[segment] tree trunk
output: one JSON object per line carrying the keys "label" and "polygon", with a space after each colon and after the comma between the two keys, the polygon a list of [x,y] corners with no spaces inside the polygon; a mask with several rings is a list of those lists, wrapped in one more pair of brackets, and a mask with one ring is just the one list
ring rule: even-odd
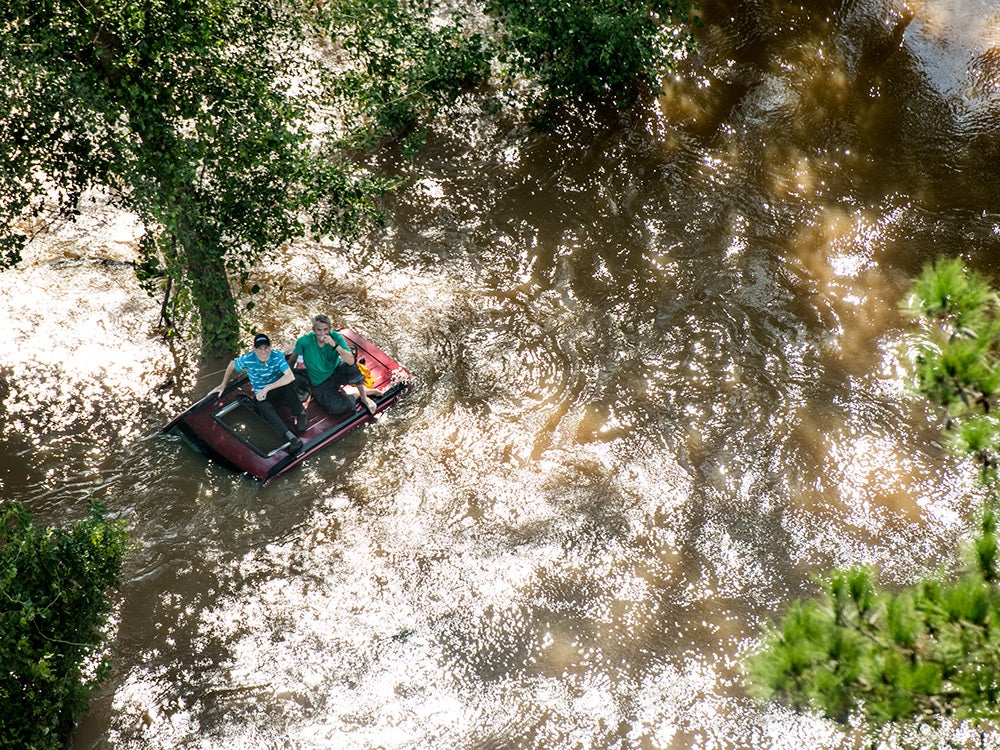
{"label": "tree trunk", "polygon": [[[198,203],[193,169],[190,165],[174,161],[183,150],[178,147],[178,136],[158,114],[136,106],[128,85],[141,66],[122,67],[119,61],[125,49],[122,41],[108,31],[103,24],[98,24],[93,40],[101,70],[113,86],[121,90],[121,101],[128,111],[132,125],[141,140],[143,156],[149,173],[155,176],[158,201],[155,205],[146,204],[147,212],[136,206],[144,223],[162,225],[166,234],[175,240],[186,269],[191,297],[200,319],[202,331],[202,356],[206,358],[227,357],[234,353],[239,342],[239,319],[225,264],[225,250],[216,231],[202,219],[202,208]],[[100,17],[105,13],[94,0],[82,0],[83,7]],[[184,278],[172,277],[171,283],[182,287]],[[141,82],[133,81],[134,88],[142,88]]]}
{"label": "tree trunk", "polygon": [[170,272],[174,286],[188,288],[201,325],[203,358],[212,359],[230,357],[239,345],[240,321],[225,262],[226,252],[220,233],[210,217],[205,217],[205,204],[198,199],[201,192],[191,165],[177,161],[175,155],[183,153],[177,134],[164,124],[136,116],[133,123],[142,140],[144,160],[154,181],[155,201],[147,206],[150,216],[142,216],[144,222],[151,218],[171,240],[185,273],[184,279],[177,268]]}
{"label": "tree trunk", "polygon": [[235,352],[239,342],[239,319],[236,308],[236,304],[224,262],[224,250],[218,243],[213,246],[199,243],[193,246],[184,241],[182,251],[186,257],[193,301],[200,317],[202,333],[202,357],[207,358],[222,358],[230,356]]}
{"label": "tree trunk", "polygon": [[[192,301],[200,319],[202,338],[202,357],[208,359],[225,358],[233,355],[239,343],[240,321],[225,262],[225,250],[216,230],[210,222],[202,219],[202,208],[196,200],[182,199],[179,203],[179,218],[173,226],[166,228],[172,235],[185,267]],[[193,185],[186,194],[190,196],[196,195]]]}

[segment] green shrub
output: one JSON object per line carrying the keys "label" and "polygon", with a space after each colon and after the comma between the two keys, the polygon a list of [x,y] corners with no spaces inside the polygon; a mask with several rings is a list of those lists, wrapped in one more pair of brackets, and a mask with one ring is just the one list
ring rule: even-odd
{"label": "green shrub", "polygon": [[89,696],[109,670],[101,632],[111,608],[105,592],[120,584],[123,559],[127,548],[127,533],[124,521],[107,521],[105,509],[92,500],[90,516],[64,531],[33,525],[30,513],[19,503],[0,503],[0,748],[61,748],[76,717],[87,709]]}
{"label": "green shrub", "polygon": [[484,84],[489,74],[490,45],[483,35],[466,31],[467,19],[462,11],[441,12],[431,0],[340,0],[319,6],[320,22],[327,27],[327,32],[347,53],[352,64],[332,81],[331,90],[349,130],[344,144],[369,148],[384,138],[398,139],[404,153],[411,158],[426,136],[426,127],[449,104],[455,101],[464,93]]}
{"label": "green shrub", "polygon": [[634,98],[637,84],[658,92],[661,78],[672,67],[678,53],[694,46],[693,37],[682,27],[691,21],[693,3],[683,0],[486,0],[487,10],[499,21],[502,39],[501,62],[507,62],[514,72],[537,78],[545,89],[548,102],[607,99],[626,105]]}

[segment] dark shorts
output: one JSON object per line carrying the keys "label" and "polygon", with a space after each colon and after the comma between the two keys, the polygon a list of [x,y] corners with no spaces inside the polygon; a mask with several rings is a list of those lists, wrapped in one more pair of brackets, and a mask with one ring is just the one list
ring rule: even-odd
{"label": "dark shorts", "polygon": [[356,364],[351,365],[341,362],[328,380],[334,381],[338,386],[348,384],[358,385],[364,382],[364,376],[360,371]]}
{"label": "dark shorts", "polygon": [[[364,377],[356,365],[351,365],[341,362],[330,377],[318,385],[311,387],[313,398],[325,409],[332,414],[340,414],[350,412],[356,408],[357,400],[355,396],[343,393],[341,386],[349,384],[359,385],[364,382]],[[296,370],[296,376],[300,384],[308,384],[308,379],[303,370]]]}

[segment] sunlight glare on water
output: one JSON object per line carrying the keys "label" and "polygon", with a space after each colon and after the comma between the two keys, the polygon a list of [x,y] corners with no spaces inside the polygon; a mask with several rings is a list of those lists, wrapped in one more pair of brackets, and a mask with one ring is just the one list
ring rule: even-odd
{"label": "sunlight glare on water", "polygon": [[3,439],[21,445],[36,473],[23,488],[10,472],[0,476],[0,487],[9,497],[27,491],[37,499],[75,489],[83,497],[93,486],[102,484],[110,450],[140,438],[148,430],[141,422],[143,404],[165,400],[155,388],[174,377],[175,366],[162,339],[150,330],[158,306],[139,291],[130,262],[134,255],[137,230],[133,221],[114,213],[98,214],[64,226],[28,246],[23,267],[0,273],[0,325],[8,336],[8,346],[0,367],[6,387],[3,391]]}
{"label": "sunlight glare on water", "polygon": [[[414,186],[387,200],[387,225],[352,244],[297,241],[262,259],[251,282],[262,288],[244,322],[288,349],[320,311],[357,330],[402,362],[414,376],[414,390],[383,416],[266,486],[229,474],[158,428],[218,382],[220,363],[200,363],[188,338],[165,343],[156,327],[159,303],[142,295],[131,271],[137,228],[126,218],[104,214],[37,249],[20,268],[0,273],[0,320],[15,338],[1,360],[5,498],[27,499],[46,521],[75,517],[92,491],[131,524],[133,543],[116,626],[114,672],[74,735],[73,748],[396,748],[408,750],[447,748],[856,748],[862,735],[748,698],[739,666],[764,625],[833,565],[871,563],[890,585],[952,561],[975,498],[967,468],[944,454],[933,413],[906,394],[905,316],[898,309],[910,279],[928,257],[960,252],[988,267],[1000,225],[982,165],[962,134],[989,132],[991,28],[964,29],[967,12],[929,1],[911,4],[914,17],[868,2],[842,4],[828,15],[787,3],[718,8],[709,3],[700,57],[684,64],[650,112],[589,114],[538,133],[505,115],[461,109],[415,162],[394,165]],[[937,736],[967,745],[977,738],[958,724]],[[971,90],[959,80],[969,59],[978,78]],[[885,748],[907,747],[907,738],[889,736]]]}

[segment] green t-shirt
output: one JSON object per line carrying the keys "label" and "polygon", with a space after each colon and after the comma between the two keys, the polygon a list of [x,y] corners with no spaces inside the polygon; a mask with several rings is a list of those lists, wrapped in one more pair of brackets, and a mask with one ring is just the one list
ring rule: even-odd
{"label": "green t-shirt", "polygon": [[[311,385],[319,385],[332,375],[341,360],[335,346],[319,346],[315,332],[311,332],[297,339],[295,346],[295,354],[303,358]],[[339,332],[331,329],[330,336],[336,344],[345,349],[349,349],[347,342]]]}

